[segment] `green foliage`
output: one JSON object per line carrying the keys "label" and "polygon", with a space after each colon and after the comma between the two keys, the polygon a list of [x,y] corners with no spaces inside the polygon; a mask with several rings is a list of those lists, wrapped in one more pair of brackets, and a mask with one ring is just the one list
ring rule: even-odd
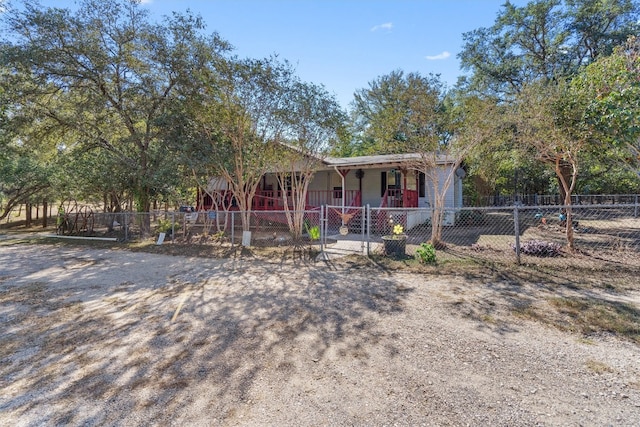
{"label": "green foliage", "polygon": [[181,227],[179,222],[174,223],[170,218],[166,218],[168,219],[160,219],[158,220],[158,224],[156,228],[156,234],[160,233],[165,232],[163,233],[171,234],[173,230],[177,231]]}
{"label": "green foliage", "polygon": [[37,196],[42,196],[43,192],[49,187],[52,173],[54,165],[49,165],[39,161],[37,157],[23,150],[18,150],[10,149],[3,152],[2,156],[0,156],[0,219],[5,218],[15,206],[32,200]]}
{"label": "green foliage", "polygon": [[[618,148],[621,144],[620,135],[633,136],[638,115],[633,106],[638,104],[638,98],[629,85],[620,86],[623,67],[618,62],[613,73],[607,59],[616,46],[622,45],[628,35],[638,33],[639,2],[626,0],[599,1],[595,0],[533,0],[520,7],[506,1],[492,27],[476,29],[463,35],[465,45],[459,56],[463,67],[471,72],[471,78],[461,81],[459,90],[486,98],[495,96],[497,105],[508,106],[517,96],[531,114],[521,111],[516,116],[528,115],[528,130],[518,126],[512,136],[497,131],[492,143],[464,160],[469,166],[469,176],[477,179],[480,195],[524,193],[546,193],[554,187],[553,177],[532,164],[532,159],[559,164],[558,170],[568,184],[570,171],[567,163],[579,160],[580,179],[589,178],[585,171],[594,172],[593,182],[603,182],[596,177],[599,162],[605,167],[619,162],[623,155]],[[556,95],[547,93],[545,87],[571,80],[573,88],[566,89],[567,97],[550,102]],[[521,143],[526,133],[533,130],[537,133],[528,139],[542,141],[535,147]],[[608,128],[608,137],[602,131],[599,136],[589,121]],[[587,77],[575,79],[586,64],[590,64]],[[574,89],[579,84],[592,90],[590,96]],[[496,122],[504,123],[503,130],[512,128],[509,122],[498,116]],[[632,78],[621,80],[632,82],[637,70],[625,73]],[[596,71],[594,61],[601,62],[600,71]],[[627,143],[637,143],[637,139],[629,138]],[[566,190],[563,185],[558,185],[561,194]],[[533,123],[534,118],[547,116],[543,119]],[[623,49],[629,54],[634,49]],[[612,136],[614,128],[619,135]]]}
{"label": "green foliage", "polygon": [[533,0],[520,7],[508,1],[502,7],[493,26],[474,30],[463,34],[465,44],[459,56],[463,67],[472,71],[471,83],[474,88],[487,92],[511,96],[517,93],[523,84],[537,80],[548,81],[573,75],[583,66],[601,56],[610,54],[614,46],[624,43],[627,36],[637,32],[639,7],[637,2],[626,0],[601,1],[597,0]]}
{"label": "green foliage", "polygon": [[584,118],[584,126],[594,133],[594,138],[599,142],[597,159],[602,161],[603,167],[614,164],[623,165],[640,176],[640,82],[638,78],[640,71],[640,40],[634,37],[629,39],[625,45],[616,49],[612,55],[601,58],[584,69],[572,82],[575,96],[583,98],[587,106]]}
{"label": "green foliage", "polygon": [[[189,13],[172,15],[161,23],[154,23],[140,2],[125,0],[80,0],[75,9],[47,8],[32,0],[25,0],[19,9],[7,4],[3,17],[0,74],[0,146],[2,195],[5,201],[53,194],[47,186],[56,186],[58,196],[97,201],[111,199],[111,209],[121,209],[120,200],[135,200],[139,209],[148,211],[152,200],[166,200],[195,186],[205,187],[211,175],[224,177],[240,204],[249,203],[263,173],[275,166],[285,175],[302,160],[316,159],[332,149],[334,154],[357,155],[401,152],[440,152],[465,161],[468,177],[485,183],[478,195],[547,192],[554,187],[553,175],[535,160],[541,152],[552,162],[580,156],[580,183],[574,183],[579,192],[622,192],[640,187],[637,179],[617,167],[622,163],[640,172],[640,94],[637,40],[610,52],[638,29],[638,2],[629,0],[534,0],[521,7],[506,1],[493,26],[466,33],[461,63],[472,72],[471,85],[459,85],[457,93],[448,92],[438,76],[395,71],[371,81],[368,88],[356,91],[350,127],[334,98],[322,86],[301,82],[289,63],[276,58],[242,59],[229,56],[230,46],[216,34],[206,35],[202,19]],[[570,96],[550,107],[545,96],[522,95],[529,85],[561,81],[571,78]],[[531,118],[543,113],[545,121],[523,126],[505,116],[505,111],[518,94]],[[297,175],[301,195],[316,165],[310,162],[306,173]],[[282,142],[294,147],[298,156],[284,156],[272,147]],[[19,159],[5,149],[9,141],[24,144]],[[522,143],[525,136],[546,142],[545,150]],[[292,232],[300,234],[303,229],[300,216],[290,220]],[[302,196],[292,201],[300,212],[305,200]],[[38,188],[23,186],[27,181],[38,182]]]}
{"label": "green foliage", "polygon": [[359,154],[404,153],[411,152],[425,152],[435,150],[443,139],[444,120],[443,99],[444,87],[438,76],[431,75],[423,76],[418,73],[405,74],[399,70],[380,77],[369,83],[369,88],[356,91],[352,119],[353,134],[356,141],[354,151]]}
{"label": "green foliage", "polygon": [[152,198],[167,192],[167,188],[178,184],[168,140],[167,116],[174,112],[174,106],[187,95],[202,87],[199,77],[201,73],[210,72],[214,63],[225,54],[229,46],[215,36],[209,37],[202,35],[203,25],[200,19],[189,14],[175,14],[160,24],[150,23],[148,12],[139,2],[124,0],[81,0],[75,10],[48,8],[27,0],[23,9],[6,8],[4,34],[12,34],[1,46],[4,65],[17,72],[3,75],[0,83],[10,91],[16,117],[33,124],[41,134],[57,140],[51,143],[71,149],[78,147],[91,151],[100,148],[112,159],[107,164],[117,163],[130,172],[126,178],[116,173],[115,185],[125,184],[140,210],[148,211]]}
{"label": "green foliage", "polygon": [[320,230],[319,226],[312,226],[309,220],[308,219],[304,219],[303,224],[305,229],[311,240],[319,240],[320,238]]}
{"label": "green foliage", "polygon": [[422,243],[418,249],[417,248],[415,256],[417,260],[421,263],[426,264],[432,264],[436,262],[436,250],[434,246],[430,243]]}
{"label": "green foliage", "polygon": [[319,226],[313,226],[309,228],[308,227],[307,231],[311,240],[319,240],[320,238],[320,230]]}

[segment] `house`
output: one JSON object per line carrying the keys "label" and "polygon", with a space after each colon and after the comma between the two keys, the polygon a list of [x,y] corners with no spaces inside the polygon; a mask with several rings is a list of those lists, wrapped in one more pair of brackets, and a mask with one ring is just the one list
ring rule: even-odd
{"label": "house", "polygon": [[[428,185],[433,185],[426,177],[425,173],[415,170],[421,158],[419,153],[411,153],[337,158],[331,157],[320,159],[320,164],[309,184],[305,210],[318,209],[322,206],[340,207],[343,211],[368,205],[372,208],[430,208]],[[263,177],[252,204],[254,210],[275,211],[284,210],[284,201],[281,188],[275,173],[267,173]],[[453,182],[446,191],[445,208],[457,208],[462,206],[462,185],[460,174],[455,173]],[[436,161],[440,186],[455,164],[445,156],[439,156]],[[414,215],[409,215],[405,225],[409,228],[427,220],[431,213],[426,209],[416,209]],[[203,202],[199,209],[211,209],[211,198],[204,197]],[[453,214],[445,217],[445,224],[453,222]]]}

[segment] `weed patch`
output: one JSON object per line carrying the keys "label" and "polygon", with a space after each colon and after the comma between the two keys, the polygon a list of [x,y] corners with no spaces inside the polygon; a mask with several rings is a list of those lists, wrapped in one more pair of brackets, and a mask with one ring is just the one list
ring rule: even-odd
{"label": "weed patch", "polygon": [[595,360],[590,359],[586,361],[585,366],[591,371],[598,374],[609,373],[611,373],[615,371],[608,365],[602,362]]}
{"label": "weed patch", "polygon": [[586,335],[597,333],[611,333],[630,340],[636,343],[640,343],[640,310],[628,304],[593,298],[551,298],[549,302],[567,322],[576,330]]}

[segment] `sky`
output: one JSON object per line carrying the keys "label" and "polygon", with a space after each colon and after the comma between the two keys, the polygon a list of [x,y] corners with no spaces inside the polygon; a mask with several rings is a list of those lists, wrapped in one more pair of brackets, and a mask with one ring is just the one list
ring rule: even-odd
{"label": "sky", "polygon": [[[188,9],[202,16],[209,32],[216,32],[235,47],[234,53],[240,57],[262,58],[275,54],[293,64],[299,77],[304,81],[323,85],[329,93],[334,94],[344,109],[348,108],[356,90],[367,88],[372,81],[395,70],[424,74],[439,74],[443,82],[452,87],[462,73],[457,56],[463,46],[463,33],[492,25],[505,0],[248,0],[143,0],[144,6],[150,10],[153,19],[158,20],[174,11],[183,12]],[[75,8],[74,0],[41,0],[41,5]],[[527,0],[511,0],[516,5],[525,5]]]}

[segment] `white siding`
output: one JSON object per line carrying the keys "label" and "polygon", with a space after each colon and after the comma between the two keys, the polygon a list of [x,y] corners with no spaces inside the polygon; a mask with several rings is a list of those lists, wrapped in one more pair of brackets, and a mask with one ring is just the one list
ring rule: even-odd
{"label": "white siding", "polygon": [[[382,201],[381,192],[381,173],[390,171],[393,167],[384,167],[386,168],[364,169],[364,176],[362,179],[362,201],[363,205],[369,205],[374,208],[379,207]],[[309,190],[314,191],[329,191],[342,186],[342,180],[339,174],[334,170],[323,170],[317,172],[310,183]],[[460,185],[460,181],[456,178],[447,191],[445,202],[445,207],[450,208],[461,206],[460,202],[456,200],[462,198],[457,189]],[[359,181],[356,177],[356,169],[351,169],[345,178],[345,190],[359,190]],[[418,190],[415,172],[409,171],[406,177],[406,185],[408,189],[414,190]],[[446,177],[448,167],[440,166],[439,177],[440,189]],[[274,175],[269,174],[266,179],[267,185],[272,185],[274,190],[277,189],[277,182]],[[426,193],[424,197],[419,197],[419,207],[424,208],[428,208],[430,204]],[[403,189],[404,188],[405,178],[401,176]],[[431,183],[427,180],[425,184],[428,187]],[[424,221],[424,219],[421,214],[420,221]],[[345,201],[350,204],[352,200]]]}

